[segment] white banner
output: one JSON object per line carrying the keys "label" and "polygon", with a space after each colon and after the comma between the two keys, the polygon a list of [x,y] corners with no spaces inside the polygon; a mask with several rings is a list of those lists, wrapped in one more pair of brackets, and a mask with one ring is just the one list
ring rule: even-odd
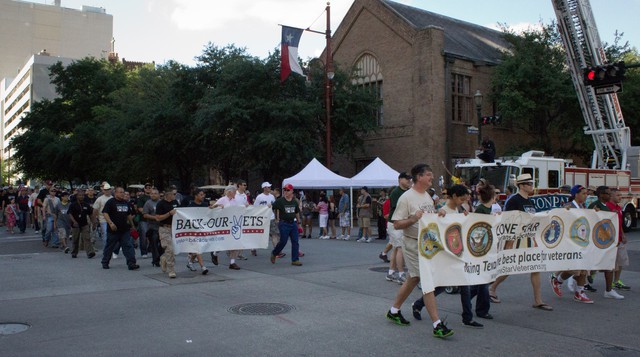
{"label": "white banner", "polygon": [[[568,209],[561,208],[533,214],[516,211],[503,212],[499,215],[469,214],[448,214],[444,217],[428,214],[423,215],[419,227],[420,272],[423,292],[433,291],[435,287],[483,284],[494,281],[498,276],[538,272],[552,272],[568,270],[610,270],[614,268],[618,233],[618,216],[614,213],[583,209]],[[506,241],[513,241],[513,249],[504,249]]]}
{"label": "white banner", "polygon": [[270,223],[271,209],[265,206],[233,206],[225,208],[177,208],[172,221],[172,234],[175,254],[184,253],[200,253],[218,251],[250,249],[260,249],[267,248]]}

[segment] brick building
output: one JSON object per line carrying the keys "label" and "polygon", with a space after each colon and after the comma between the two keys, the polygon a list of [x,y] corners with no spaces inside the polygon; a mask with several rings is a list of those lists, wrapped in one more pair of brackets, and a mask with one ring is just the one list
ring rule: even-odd
{"label": "brick building", "polygon": [[[437,176],[447,176],[440,162],[445,161],[450,169],[455,159],[472,157],[478,147],[478,134],[469,133],[469,128],[478,126],[477,112],[473,97],[478,89],[483,95],[482,116],[494,115],[494,106],[489,97],[492,67],[500,62],[501,51],[508,47],[501,32],[387,0],[355,0],[332,38],[333,61],[343,69],[353,68],[358,84],[375,87],[383,103],[375,119],[379,127],[377,133],[367,135],[364,154],[356,152],[354,162],[338,157],[333,168],[346,176],[356,173],[377,156],[398,171],[408,171],[415,163],[426,162],[432,166]],[[500,126],[482,126],[482,138],[490,138],[495,142],[498,154],[518,139],[510,129]]]}

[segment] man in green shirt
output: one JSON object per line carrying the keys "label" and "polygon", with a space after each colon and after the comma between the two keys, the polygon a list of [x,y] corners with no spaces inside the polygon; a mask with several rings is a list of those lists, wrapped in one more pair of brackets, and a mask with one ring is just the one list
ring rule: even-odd
{"label": "man in green shirt", "polygon": [[283,196],[278,198],[273,205],[275,216],[275,220],[278,225],[280,236],[280,240],[273,250],[270,259],[272,263],[275,263],[277,257],[285,247],[290,237],[291,245],[292,265],[297,266],[303,266],[299,259],[299,245],[298,241],[299,237],[298,226],[297,222],[300,222],[300,209],[298,201],[294,198],[293,191],[293,186],[287,183],[283,188]]}

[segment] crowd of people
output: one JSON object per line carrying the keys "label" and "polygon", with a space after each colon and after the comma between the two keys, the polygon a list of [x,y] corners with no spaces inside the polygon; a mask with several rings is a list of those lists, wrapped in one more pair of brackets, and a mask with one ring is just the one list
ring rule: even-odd
{"label": "crowd of people", "polygon": [[[418,223],[424,214],[444,215],[458,213],[499,214],[503,211],[519,211],[535,213],[535,207],[530,197],[534,191],[534,182],[530,174],[520,174],[502,206],[497,199],[501,191],[483,179],[471,189],[459,183],[441,191],[442,197],[438,197],[433,187],[434,174],[427,164],[418,164],[408,173],[400,173],[397,186],[380,191],[377,198],[372,197],[367,187],[362,187],[353,207],[345,189],[340,189],[335,196],[320,190],[316,201],[302,191],[294,192],[293,184],[285,184],[281,192],[268,182],[261,183],[262,192],[252,198],[243,179],[229,184],[220,198],[208,201],[204,191],[195,187],[186,195],[181,195],[174,186],[161,193],[148,182],[143,189],[131,192],[103,181],[99,189],[80,187],[70,193],[47,181],[42,189],[23,187],[6,189],[2,199],[3,222],[11,234],[17,226],[20,233],[24,233],[28,225],[41,234],[43,246],[59,249],[77,259],[80,250],[84,250],[88,259],[95,258],[98,245],[102,246],[102,268],[109,269],[111,260],[118,258],[121,250],[129,270],[139,270],[135,249],[139,249],[141,259],[151,258],[151,265],[158,267],[172,279],[177,277],[171,232],[172,220],[178,207],[224,208],[234,206],[264,205],[272,209],[269,231],[272,248],[270,256],[271,264],[285,257],[284,248],[291,242],[291,266],[302,266],[299,238],[313,239],[314,215],[318,215],[319,230],[316,239],[350,240],[351,236],[351,211],[356,215],[359,229],[357,243],[372,243],[371,219],[377,218],[378,239],[389,239],[379,258],[390,264],[386,280],[402,285],[385,317],[398,325],[410,325],[399,309],[420,282],[418,242]],[[482,324],[475,320],[472,299],[476,297],[475,317],[492,320],[491,304],[499,304],[498,288],[509,276],[500,276],[492,283],[460,287],[463,325],[482,329]],[[576,184],[567,191],[571,197],[566,209],[591,209],[616,212],[621,222],[620,191],[604,186],[596,188],[597,199],[586,208],[587,188]],[[562,287],[565,281],[575,301],[591,305],[594,301],[585,293],[597,291],[591,285],[596,272],[580,271],[555,272],[550,279],[551,288],[558,297],[563,296]],[[433,336],[443,338],[451,336],[454,332],[439,318],[436,297],[446,287],[438,287],[411,304],[412,315],[419,320],[424,306],[433,324]],[[621,269],[627,265],[626,240],[621,223],[615,271],[604,271],[605,285],[604,298],[623,300],[620,291],[631,289],[620,280]],[[547,311],[554,309],[542,299],[541,273],[531,273],[534,308]],[[204,275],[209,271],[201,254],[188,254],[187,270],[197,271],[196,262]],[[247,259],[241,250],[226,251],[229,270],[241,270],[238,261]],[[210,252],[211,263],[220,265],[220,252]],[[514,241],[507,241],[504,249],[513,248]],[[256,250],[249,253],[257,257]]]}

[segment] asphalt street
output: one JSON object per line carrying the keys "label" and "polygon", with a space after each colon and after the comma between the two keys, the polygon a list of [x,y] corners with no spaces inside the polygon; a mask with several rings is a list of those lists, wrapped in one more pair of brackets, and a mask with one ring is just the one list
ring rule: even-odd
{"label": "asphalt street", "polygon": [[[0,356],[366,356],[436,355],[535,356],[640,356],[640,230],[629,234],[631,264],[623,274],[623,281],[633,289],[622,293],[627,298],[619,301],[603,298],[604,277],[598,274],[594,285],[599,291],[588,295],[596,302],[592,305],[576,303],[568,295],[558,299],[551,291],[547,274],[543,275],[543,299],[555,309],[550,312],[533,309],[531,288],[528,275],[511,276],[499,289],[501,304],[492,304],[493,320],[477,320],[485,325],[482,330],[462,326],[460,296],[443,294],[437,297],[440,313],[456,334],[447,340],[433,339],[431,323],[423,310],[424,321],[416,321],[411,315],[410,303],[421,295],[416,289],[402,308],[404,316],[412,322],[408,327],[397,326],[384,318],[400,285],[385,280],[386,265],[377,257],[385,242],[378,240],[371,244],[346,241],[301,239],[302,267],[290,266],[290,245],[284,249],[288,256],[271,265],[268,250],[258,250],[258,256],[239,263],[243,270],[228,270],[228,259],[222,255],[219,267],[207,262],[211,274],[204,276],[186,269],[186,255],[177,256],[177,279],[169,279],[147,259],[138,259],[141,270],[128,272],[123,257],[111,262],[111,270],[102,270],[98,256],[90,261],[82,251],[77,260],[57,250],[42,247],[40,236],[29,229],[26,234],[8,234],[2,226],[0,244]],[[29,325],[24,332],[12,333],[16,323]],[[284,313],[255,315],[250,313]]]}

